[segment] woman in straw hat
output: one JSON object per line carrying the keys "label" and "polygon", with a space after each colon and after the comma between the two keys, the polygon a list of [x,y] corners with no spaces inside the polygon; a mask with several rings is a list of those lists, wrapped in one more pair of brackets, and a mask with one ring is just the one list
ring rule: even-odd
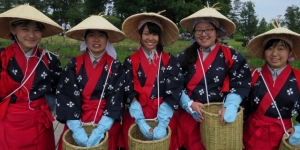
{"label": "woman in straw hat", "polygon": [[[273,22],[275,28],[267,32],[257,36],[249,42],[247,50],[255,57],[266,60],[265,65],[252,71],[252,86],[248,102],[250,116],[247,119],[244,128],[244,137],[243,139],[245,148],[250,150],[255,149],[278,149],[283,134],[289,135],[289,142],[294,145],[296,144],[300,144],[300,124],[293,126],[292,125],[291,117],[300,113],[299,105],[300,101],[300,97],[299,93],[300,87],[300,71],[292,68],[289,62],[289,58],[298,59],[300,58],[300,35],[287,29],[282,27],[277,23],[277,28]],[[300,118],[299,116],[295,119],[300,123]]]}
{"label": "woman in straw hat", "polygon": [[0,24],[1,28],[0,37],[8,39],[13,39],[14,42],[9,46],[1,50],[0,69],[1,70],[0,79],[1,88],[0,95],[0,149],[4,150],[13,149],[26,149],[49,150],[55,149],[54,133],[53,128],[52,121],[54,121],[45,98],[45,94],[55,94],[56,84],[62,71],[60,63],[57,56],[45,50],[38,48],[39,43],[43,37],[51,36],[62,32],[61,27],[49,18],[33,7],[27,4],[18,6],[0,14]]}
{"label": "woman in straw hat", "polygon": [[[182,88],[183,80],[179,65],[174,57],[170,54],[163,52],[163,46],[169,45],[175,42],[179,36],[179,32],[177,26],[169,19],[157,13],[139,13],[131,16],[124,21],[122,28],[125,34],[132,40],[141,44],[137,52],[126,58],[124,63],[125,71],[125,103],[129,105],[129,113],[126,109],[123,121],[123,135],[126,149],[128,149],[128,128],[135,122],[138,124],[139,128],[147,139],[154,140],[162,139],[168,135],[166,130],[169,124],[172,131],[171,138],[170,149],[177,149],[178,147],[176,132],[176,125],[175,118],[173,116],[174,109],[178,109],[178,103]],[[159,122],[157,126],[153,129],[145,122],[145,119],[153,119],[157,118]]]}
{"label": "woman in straw hat", "polygon": [[181,108],[179,110],[179,122],[178,127],[179,141],[181,145],[188,149],[205,149],[201,141],[199,122],[205,121],[205,119],[200,111],[200,107],[204,108],[203,104],[211,102],[222,102],[225,95],[227,97],[223,108],[219,111],[219,115],[221,115],[221,124],[229,123],[235,121],[237,114],[237,110],[241,102],[243,97],[248,96],[250,88],[249,85],[251,78],[249,69],[246,60],[234,50],[233,50],[221,45],[217,38],[220,37],[229,35],[233,33],[235,29],[235,24],[230,20],[218,12],[214,6],[210,7],[208,6],[185,18],[180,21],[180,25],[189,31],[194,33],[196,42],[195,42],[185,50],[178,55],[178,59],[181,65],[185,79],[185,86],[187,94],[184,91],[180,101]]}
{"label": "woman in straw hat", "polygon": [[[121,113],[123,109],[122,100],[123,96],[124,70],[122,65],[116,58],[116,53],[112,43],[119,42],[125,39],[125,34],[101,16],[92,15],[81,22],[66,33],[68,37],[79,40],[83,40],[80,49],[85,52],[81,55],[71,59],[69,63],[65,68],[62,74],[58,85],[57,94],[57,120],[67,124],[64,129],[65,132],[68,128],[73,132],[72,136],[77,144],[80,146],[86,146],[88,147],[97,145],[104,138],[106,130],[108,133],[108,150],[116,150],[119,136]],[[92,134],[89,137],[81,125],[82,124],[98,124],[98,127],[93,130]],[[59,149],[62,149],[62,142],[60,141]]]}

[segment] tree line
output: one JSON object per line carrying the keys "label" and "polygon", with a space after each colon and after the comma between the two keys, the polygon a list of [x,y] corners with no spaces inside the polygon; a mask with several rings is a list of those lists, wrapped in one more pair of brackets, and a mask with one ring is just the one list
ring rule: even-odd
{"label": "tree line", "polygon": [[[177,24],[181,32],[185,32],[179,25],[179,21],[183,18],[188,16],[206,6],[208,1],[210,6],[218,2],[217,7],[221,8],[220,12],[232,20],[236,24],[237,28],[236,32],[233,34],[236,36],[241,35],[250,37],[260,34],[273,28],[269,21],[262,18],[260,21],[254,9],[256,5],[251,1],[242,2],[239,0],[0,0],[0,13],[21,4],[28,3],[42,12],[58,23],[61,23],[62,21],[69,22],[74,26],[90,15],[96,15],[102,12],[105,14],[108,20],[120,29],[123,21],[128,17],[134,14],[144,12],[158,12],[163,10],[167,10],[161,14],[167,17]],[[287,7],[285,14],[273,14],[278,16],[279,22],[294,32],[300,33],[300,13],[299,6],[293,5]]]}

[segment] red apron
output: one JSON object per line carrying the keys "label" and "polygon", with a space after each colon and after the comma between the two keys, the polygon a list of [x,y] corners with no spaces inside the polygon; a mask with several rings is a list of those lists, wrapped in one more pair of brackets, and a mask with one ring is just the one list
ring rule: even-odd
{"label": "red apron", "polygon": [[[155,59],[153,60],[154,62],[150,64],[149,63],[142,49],[143,48],[140,48],[137,53],[133,54],[132,57],[138,57],[138,58],[141,62],[142,67],[147,77],[145,85],[139,89],[135,89],[140,86],[137,77],[133,77],[135,90],[140,94],[138,99],[142,107],[143,113],[145,117],[145,119],[152,119],[157,117],[158,107],[158,98],[154,99],[150,99],[150,96],[153,89],[153,85],[156,81],[156,77],[158,69],[159,59]],[[120,142],[119,143],[120,147],[124,147],[128,150],[128,131],[131,125],[135,123],[134,119],[131,117],[128,109],[125,109],[125,111],[122,123],[122,137],[124,138],[120,138]],[[175,111],[170,121],[169,126],[170,127],[172,132],[171,137],[171,141],[170,145],[169,150],[175,150],[179,148],[177,137],[176,118],[176,117],[178,113],[179,112]],[[165,59],[167,54],[163,53],[162,52],[162,59],[166,60]],[[164,101],[160,98],[160,104]],[[133,74],[135,73],[134,71]]]}
{"label": "red apron", "polygon": [[[54,119],[51,114],[49,110],[49,106],[44,97],[40,99],[28,103],[28,93],[32,86],[35,74],[35,71],[29,78],[27,82],[18,90],[14,94],[16,95],[17,99],[15,104],[9,104],[5,110],[4,116],[3,120],[0,120],[0,149],[7,150],[5,149],[16,150],[51,150],[55,149],[54,132],[52,122]],[[16,44],[14,44],[6,49],[8,56],[13,56],[14,55],[24,75],[24,79],[26,79],[30,73],[31,73],[38,61],[36,57],[29,59],[27,72],[25,74],[26,66],[26,59],[23,52],[19,48]],[[6,80],[1,79],[1,83],[5,83],[8,94],[21,85],[21,84],[13,81],[9,76],[6,71],[1,71],[1,77],[5,74]],[[36,55],[36,48],[33,49],[32,55]]]}
{"label": "red apron", "polygon": [[[267,92],[261,101],[257,110],[251,114],[244,125],[244,132],[243,139],[245,148],[249,150],[257,149],[274,150],[278,150],[281,139],[284,133],[284,129],[280,119],[275,118],[271,118],[264,115],[270,106],[273,101],[272,100],[269,93]],[[273,83],[274,82],[270,72],[266,65],[262,69],[263,75],[273,97],[274,99],[280,91],[292,70],[290,67],[286,67],[283,71],[287,73],[281,73],[278,77],[273,87]],[[286,129],[288,129],[292,127],[291,119],[283,119],[284,124]]]}
{"label": "red apron", "polygon": [[[90,57],[87,53],[84,57],[84,62],[87,73],[89,79],[86,85],[81,94],[82,98],[82,108],[81,121],[85,123],[90,123],[95,120],[94,119],[96,112],[98,106],[99,100],[90,100],[91,95],[95,88],[99,78],[101,76],[103,68],[106,63],[104,62],[110,63],[112,63],[107,61],[107,60],[109,56],[105,52],[100,60],[95,68],[94,68],[90,59]],[[120,123],[115,121],[111,128],[108,132],[109,136],[108,141],[108,149],[111,150],[116,150],[119,146],[115,143],[118,143],[119,134],[121,126]],[[99,122],[102,116],[104,109],[106,105],[106,100],[102,99],[95,121],[95,124]],[[62,139],[63,133],[69,128],[65,124],[63,132],[61,135],[58,150],[62,150]]]}
{"label": "red apron", "polygon": [[[201,150],[205,150],[205,148],[201,141],[200,127],[200,123],[196,121],[195,120],[192,116],[183,109],[180,106],[179,111],[178,132],[179,142],[180,146],[184,146],[186,149],[190,150],[194,149]],[[199,61],[200,61],[198,57],[197,56],[196,65],[196,72],[187,85],[187,92],[190,97],[192,93],[192,92],[196,86],[200,83],[204,76],[201,65],[200,65]],[[220,44],[218,42],[215,47],[203,62],[204,72],[206,72],[211,64],[212,64],[220,48]],[[200,55],[201,57],[202,55],[202,51],[199,51]]]}

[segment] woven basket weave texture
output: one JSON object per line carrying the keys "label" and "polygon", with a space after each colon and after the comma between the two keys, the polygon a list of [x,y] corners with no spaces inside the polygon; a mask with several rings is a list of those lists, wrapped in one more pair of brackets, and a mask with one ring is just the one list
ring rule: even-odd
{"label": "woven basket weave texture", "polygon": [[[171,134],[170,126],[167,130],[168,133],[166,137],[162,139],[158,140],[148,140],[144,137],[139,128],[137,124],[136,123],[130,126],[132,127],[129,128],[128,137],[129,135],[128,141],[129,149],[132,150],[167,150],[169,149]],[[149,125],[152,128],[156,127],[157,123],[156,121],[146,121]]]}
{"label": "woven basket weave texture", "polygon": [[[103,140],[102,138],[102,141],[98,145],[90,147],[82,147],[77,145],[72,136],[72,131],[69,129],[64,133],[63,138],[63,149],[66,150],[107,150],[108,148],[108,133],[107,131]],[[91,135],[92,132],[95,127],[91,125],[83,125],[83,127],[85,130],[88,136]]]}
{"label": "woven basket weave texture", "polygon": [[279,150],[300,150],[300,145],[294,146],[290,144],[289,143],[285,137],[286,136],[283,136],[280,144]]}
{"label": "woven basket weave texture", "polygon": [[203,144],[207,150],[235,150],[242,149],[242,143],[243,123],[243,113],[242,108],[240,108],[236,119],[234,122],[223,125],[220,124],[220,115],[219,117],[218,112],[222,107],[222,103],[210,103],[210,105],[205,104],[205,108],[200,110],[202,113],[205,119],[204,120],[200,125],[201,140]]}

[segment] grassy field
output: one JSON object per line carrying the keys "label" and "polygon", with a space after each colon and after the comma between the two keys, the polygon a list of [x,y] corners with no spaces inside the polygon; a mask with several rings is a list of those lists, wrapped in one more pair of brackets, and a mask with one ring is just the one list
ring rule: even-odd
{"label": "grassy field", "polygon": [[[74,40],[67,37],[59,36],[53,36],[51,37],[45,38],[41,41],[39,46],[42,48],[49,50],[58,55],[60,59],[63,66],[64,66],[69,62],[70,58],[81,54],[82,52],[79,51],[79,47],[81,43],[81,41]],[[117,43],[113,44],[117,52],[118,59],[122,62],[124,62],[125,57],[126,57],[135,52],[139,45],[140,44],[136,43],[129,39],[125,39],[124,41]],[[242,43],[241,42],[237,42],[232,39],[228,39],[230,40],[226,40],[226,42],[246,58],[251,68],[261,67],[264,63],[264,61],[263,60],[252,57],[248,54],[245,47],[242,47]],[[172,45],[164,47],[164,51],[168,52],[174,55],[175,56],[186,48],[190,45],[190,41],[179,40]],[[4,39],[0,39],[0,47],[4,47],[9,45],[12,42]],[[296,68],[300,69],[300,60],[296,61],[291,62],[292,66]]]}
{"label": "grassy field", "polygon": [[[58,55],[59,55],[62,65],[65,66],[68,62],[71,57],[76,56],[83,53],[79,51],[79,47],[81,43],[81,41],[74,40],[67,37],[57,36],[51,36],[53,37],[43,38],[43,39],[40,43],[39,47],[49,50]],[[113,44],[116,50],[118,55],[117,59],[123,62],[125,58],[126,57],[135,52],[139,45],[140,44],[136,43],[129,39],[125,39],[124,41],[117,43]],[[168,52],[174,55],[175,56],[186,48],[190,45],[190,41],[179,40],[173,44],[169,46],[164,47],[164,51]],[[236,42],[233,40],[227,40],[227,41],[231,47],[232,46],[238,51],[242,54],[244,55],[246,52],[245,48],[242,47],[240,42]],[[10,45],[11,41],[3,39],[0,39],[0,47],[4,47]]]}

